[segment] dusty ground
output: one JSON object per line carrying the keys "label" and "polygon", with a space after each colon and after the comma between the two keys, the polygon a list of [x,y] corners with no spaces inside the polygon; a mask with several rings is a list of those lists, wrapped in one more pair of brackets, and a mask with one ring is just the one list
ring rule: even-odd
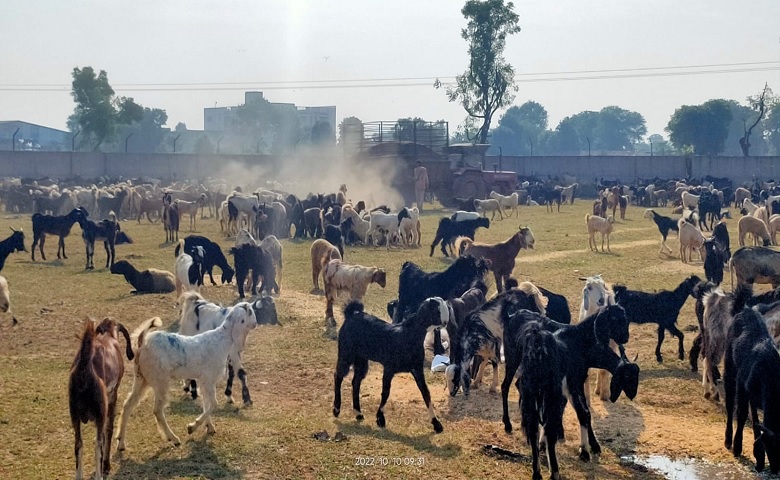
{"label": "dusty ground", "polygon": [[[530,453],[518,429],[511,437],[502,431],[500,397],[487,391],[487,383],[468,398],[447,396],[441,374],[427,374],[435,406],[446,431],[434,436],[420,396],[409,374],[395,378],[386,414],[387,430],[376,428],[373,415],[379,402],[381,367],[373,364],[363,387],[364,423],[354,422],[347,407],[338,421],[331,416],[332,378],[337,346],[324,329],[324,297],[311,294],[309,243],[284,241],[285,274],[282,293],[277,300],[282,327],[259,327],[250,336],[244,357],[255,405],[247,409],[221,403],[215,419],[217,434],[208,437],[203,430],[187,437],[185,425],[199,413],[200,405],[182,395],[178,382],[171,382],[168,422],[185,443],[177,449],[166,444],[156,432],[149,398],[134,413],[128,429],[128,451],[113,459],[113,478],[156,478],[492,478],[511,477],[530,478],[529,465],[484,455],[480,447],[489,443],[526,454]],[[77,336],[84,317],[114,316],[132,329],[149,316],[161,316],[168,326],[177,318],[174,295],[131,295],[129,285],[103,268],[85,273],[83,246],[78,226],[66,241],[69,259],[56,261],[54,238],[47,242],[48,261],[31,262],[28,253],[11,255],[2,273],[10,281],[16,327],[8,314],[0,320],[0,478],[28,479],[66,478],[73,474],[73,435],[68,414],[67,377],[78,343]],[[639,394],[633,403],[622,397],[615,405],[594,400],[594,427],[605,451],[598,460],[587,464],[577,460],[577,422],[570,408],[566,413],[567,443],[558,450],[564,478],[658,478],[644,468],[620,463],[619,456],[657,454],[731,463],[735,462],[722,445],[724,414],[722,406],[701,398],[700,377],[675,356],[677,342],[667,339],[663,348],[665,363],[657,365],[653,353],[657,334],[653,325],[632,326],[628,352],[637,353],[642,370]],[[566,295],[574,312],[579,309],[580,276],[601,273],[607,280],[638,289],[672,289],[690,273],[704,274],[700,260],[684,266],[677,258],[659,254],[660,235],[639,209],[629,208],[627,219],[616,224],[611,254],[589,252],[584,219],[591,202],[582,201],[549,215],[543,207],[521,208],[520,218],[494,222],[489,230],[478,232],[478,241],[504,241],[521,225],[530,225],[536,237],[536,250],[520,252],[515,275]],[[413,260],[428,270],[441,270],[450,263],[437,250],[431,259],[428,253],[440,210],[423,217],[423,248],[406,250],[348,246],[346,261],[388,269],[387,289],[369,288],[366,310],[384,317],[384,304],[397,294],[397,275],[404,260]],[[118,259],[129,259],[140,268],[173,268],[173,246],[164,244],[162,226],[132,221],[121,224],[137,243],[118,247]],[[227,303],[236,301],[235,285],[208,286],[202,292],[210,300]],[[686,303],[679,320],[688,350],[695,334],[684,328],[696,325],[692,299]],[[25,227],[28,249],[32,241],[30,216],[0,218],[0,232],[10,226]],[[233,241],[220,235],[214,219],[198,222],[199,232],[228,246]],[[85,429],[86,472],[92,472],[94,428]],[[344,442],[318,442],[311,435],[322,430],[347,435]],[[124,401],[133,379],[130,362],[119,396]],[[512,421],[519,427],[516,393],[510,396]],[[343,396],[349,408],[350,381],[344,383]],[[105,253],[98,248],[95,265],[102,266]],[[728,223],[735,245],[736,221]],[[359,465],[364,457],[373,458],[373,466]],[[677,249],[676,239],[670,237],[669,247]]]}

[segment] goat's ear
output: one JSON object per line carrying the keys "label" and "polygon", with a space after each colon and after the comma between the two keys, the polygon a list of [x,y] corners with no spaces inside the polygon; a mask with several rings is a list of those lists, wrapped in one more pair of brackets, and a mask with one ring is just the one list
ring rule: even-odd
{"label": "goat's ear", "polygon": [[605,345],[609,344],[610,336],[610,328],[608,316],[607,316],[602,309],[597,315],[594,322],[594,333],[597,341],[602,344]]}
{"label": "goat's ear", "polygon": [[586,311],[589,309],[589,295],[583,292],[583,306]]}

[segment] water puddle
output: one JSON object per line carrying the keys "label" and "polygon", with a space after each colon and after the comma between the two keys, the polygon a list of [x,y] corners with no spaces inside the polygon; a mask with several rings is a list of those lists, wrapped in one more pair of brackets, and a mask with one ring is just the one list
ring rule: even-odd
{"label": "water puddle", "polygon": [[643,467],[656,472],[671,480],[728,480],[761,479],[772,478],[767,467],[764,474],[758,474],[752,469],[742,465],[726,463],[714,463],[699,459],[690,458],[672,459],[666,456],[654,455],[647,456],[627,456],[621,457],[621,464],[629,466],[633,465]]}

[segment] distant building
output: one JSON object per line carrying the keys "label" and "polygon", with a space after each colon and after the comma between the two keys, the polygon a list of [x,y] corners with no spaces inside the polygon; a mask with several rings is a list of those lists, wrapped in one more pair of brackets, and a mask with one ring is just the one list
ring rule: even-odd
{"label": "distant building", "polygon": [[70,150],[72,133],[48,127],[17,120],[11,121],[0,121],[0,150],[30,150],[61,151]]}

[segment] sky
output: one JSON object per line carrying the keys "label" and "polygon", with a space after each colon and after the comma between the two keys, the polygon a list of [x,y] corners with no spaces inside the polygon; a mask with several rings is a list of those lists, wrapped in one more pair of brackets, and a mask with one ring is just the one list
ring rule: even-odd
{"label": "sky", "polygon": [[[451,0],[340,0],[336,1],[162,0],[68,0],[9,0],[0,16],[0,120],[20,120],[62,129],[75,106],[69,92],[72,68],[88,66],[105,71],[117,94],[132,97],[143,106],[167,110],[169,128],[182,121],[191,129],[203,128],[203,107],[241,105],[245,90],[261,90],[271,102],[288,102],[303,106],[336,105],[338,121],[352,115],[366,122],[411,117],[449,121],[451,132],[466,118],[462,107],[447,100],[444,91],[432,88],[435,77],[449,83],[468,66],[467,44],[459,35],[466,22],[460,11],[464,2]],[[614,105],[643,114],[650,134],[662,132],[676,108],[718,98],[741,101],[760,92],[766,82],[780,94],[780,0],[727,1],[723,0],[623,0],[616,2],[585,0],[515,1],[521,32],[508,38],[504,57],[515,67],[519,87],[514,105],[533,99],[547,109],[552,129],[566,116]]]}

